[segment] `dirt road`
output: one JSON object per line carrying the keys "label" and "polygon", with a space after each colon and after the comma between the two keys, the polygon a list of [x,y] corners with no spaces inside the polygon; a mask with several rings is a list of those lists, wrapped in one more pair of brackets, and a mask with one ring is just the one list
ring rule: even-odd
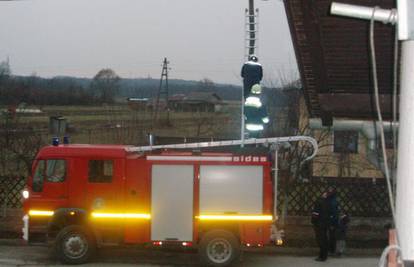
{"label": "dirt road", "polygon": [[[133,249],[107,248],[101,250],[92,263],[81,266],[113,266],[117,267],[138,266],[142,267],[169,266],[198,266],[197,254],[193,252],[175,252]],[[245,267],[273,267],[277,266],[290,267],[298,267],[302,266],[311,267],[327,266],[344,267],[376,267],[378,263],[378,257],[372,256],[363,256],[353,257],[349,256],[340,258],[329,258],[327,262],[315,262],[311,256],[279,255],[272,253],[268,253],[246,252],[236,266]],[[46,247],[40,246],[28,246],[0,245],[0,266],[61,266],[58,261],[54,258],[52,250]]]}

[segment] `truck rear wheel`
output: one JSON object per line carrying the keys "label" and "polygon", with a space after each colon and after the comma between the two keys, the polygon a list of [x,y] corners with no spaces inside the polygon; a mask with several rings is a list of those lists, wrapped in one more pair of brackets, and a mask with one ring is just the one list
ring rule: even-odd
{"label": "truck rear wheel", "polygon": [[240,255],[240,246],[239,242],[233,233],[223,230],[213,230],[206,233],[203,237],[200,243],[199,252],[200,259],[203,265],[220,267],[224,266],[228,266],[238,259]]}
{"label": "truck rear wheel", "polygon": [[92,234],[84,227],[80,226],[72,225],[64,228],[60,231],[56,238],[56,242],[55,246],[57,255],[62,263],[71,264],[81,264],[87,262],[95,252],[96,248],[96,244]]}

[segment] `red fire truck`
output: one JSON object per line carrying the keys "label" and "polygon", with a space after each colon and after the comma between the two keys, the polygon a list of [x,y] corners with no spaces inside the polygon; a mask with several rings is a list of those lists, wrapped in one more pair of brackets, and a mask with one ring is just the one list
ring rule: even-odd
{"label": "red fire truck", "polygon": [[225,266],[237,259],[243,246],[263,246],[270,243],[271,229],[274,218],[272,210],[273,206],[273,187],[271,177],[271,164],[266,155],[237,155],[229,153],[211,153],[174,151],[150,152],[136,151],[130,146],[96,145],[58,145],[41,148],[34,162],[32,176],[28,179],[27,187],[23,193],[25,218],[24,238],[29,241],[34,237],[42,235],[49,241],[53,241],[56,252],[63,263],[78,264],[86,262],[93,254],[97,248],[106,245],[139,244],[154,246],[177,246],[197,248],[202,262],[215,266]]}

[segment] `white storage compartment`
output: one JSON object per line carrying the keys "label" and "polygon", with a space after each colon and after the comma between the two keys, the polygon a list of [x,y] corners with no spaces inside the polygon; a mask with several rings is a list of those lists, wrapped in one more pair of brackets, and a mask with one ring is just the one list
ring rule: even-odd
{"label": "white storage compartment", "polygon": [[234,166],[212,165],[200,165],[200,214],[206,215],[211,214],[230,214],[253,215],[263,213],[263,166]]}
{"label": "white storage compartment", "polygon": [[152,165],[152,172],[151,209],[151,239],[159,241],[163,240],[178,241],[192,241],[193,233],[193,199],[194,169],[193,165]]}

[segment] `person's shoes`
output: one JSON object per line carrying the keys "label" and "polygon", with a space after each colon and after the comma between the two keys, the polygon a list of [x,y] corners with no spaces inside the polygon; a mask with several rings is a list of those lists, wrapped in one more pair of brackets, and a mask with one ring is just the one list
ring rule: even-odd
{"label": "person's shoes", "polygon": [[317,257],[316,259],[315,257],[315,261],[320,261],[321,262],[326,261],[326,258]]}

